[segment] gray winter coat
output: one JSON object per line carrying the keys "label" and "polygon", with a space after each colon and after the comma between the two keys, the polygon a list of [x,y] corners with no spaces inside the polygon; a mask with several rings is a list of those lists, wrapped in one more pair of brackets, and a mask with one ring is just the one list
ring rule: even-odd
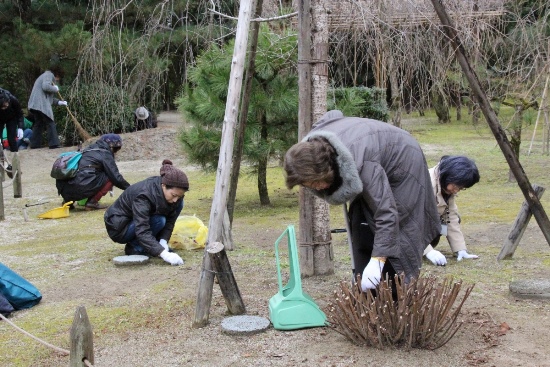
{"label": "gray winter coat", "polygon": [[106,183],[109,179],[113,185],[123,190],[130,186],[120,173],[116,164],[114,156],[107,142],[99,140],[83,151],[82,156],[79,162],[79,168],[75,177],[69,180],[56,180],[56,186],[58,190],[58,194],[62,196],[65,201],[76,201],[94,196]]}
{"label": "gray winter coat", "polygon": [[418,276],[422,262],[423,249],[440,233],[440,222],[426,161],[418,142],[407,132],[386,123],[370,119],[351,117],[344,117],[340,111],[334,110],[328,112],[317,122],[304,140],[317,136],[324,136],[336,150],[338,167],[343,184],[333,192],[310,190],[316,195],[333,204],[343,204],[360,196],[369,212],[365,214],[366,218],[372,218],[370,225],[374,233],[374,240],[372,256],[387,257],[397,273],[404,273],[407,279]]}
{"label": "gray winter coat", "polygon": [[[135,226],[135,234],[140,243],[151,256],[159,256],[164,249],[159,243],[157,239],[164,239],[168,241],[171,237],[174,226],[178,216],[182,198],[175,203],[170,203],[166,201],[162,188],[161,176],[151,177],[132,185],[126,190],[122,194],[107,210],[104,215],[104,220],[108,234],[113,241],[121,243],[130,223],[134,220]],[[166,217],[166,224],[157,237],[153,236],[150,225],[150,218],[154,215],[161,215]]]}
{"label": "gray winter coat", "polygon": [[54,97],[57,92],[55,86],[55,75],[50,71],[46,71],[36,79],[28,103],[28,109],[38,110],[54,121],[54,117],[52,107],[53,104],[57,105],[60,100]]}

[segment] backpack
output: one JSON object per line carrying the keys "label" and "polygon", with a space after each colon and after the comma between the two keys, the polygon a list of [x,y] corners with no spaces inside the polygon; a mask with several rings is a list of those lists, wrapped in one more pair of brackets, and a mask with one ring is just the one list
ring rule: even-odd
{"label": "backpack", "polygon": [[10,303],[15,310],[30,308],[39,303],[42,298],[40,291],[37,288],[24,278],[0,262],[0,292],[5,299]]}
{"label": "backpack", "polygon": [[[79,162],[82,156],[83,151],[73,151],[61,153],[55,161],[53,165],[50,173],[51,177],[57,180],[67,180],[71,179],[75,177],[78,171]],[[101,150],[99,149],[88,149],[84,151]]]}

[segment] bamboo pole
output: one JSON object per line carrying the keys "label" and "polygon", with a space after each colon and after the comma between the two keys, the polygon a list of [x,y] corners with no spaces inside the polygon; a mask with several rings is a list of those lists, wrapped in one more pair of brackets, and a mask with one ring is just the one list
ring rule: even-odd
{"label": "bamboo pole", "polygon": [[534,129],[533,128],[533,133],[529,148],[527,154],[528,155],[530,155],[537,128],[539,121],[541,113],[545,104],[545,102],[550,75],[548,75],[546,79],[545,85],[542,96],[541,103],[538,110],[537,117]]}
{"label": "bamboo pole", "polygon": [[[236,39],[231,68],[227,99],[222,131],[222,138],[213,200],[211,208],[207,244],[216,242],[220,242],[222,236],[223,218],[226,212],[230,177],[231,160],[233,155],[234,133],[239,107],[246,55],[249,28],[252,11],[253,0],[243,0],[240,4],[239,17],[235,39]],[[195,328],[205,326],[208,322],[214,278],[210,258],[205,248],[199,282],[195,318],[193,324]]]}
{"label": "bamboo pole", "polygon": [[502,151],[531,210],[536,219],[538,224],[546,239],[550,246],[550,221],[530,183],[528,178],[524,171],[518,158],[515,154],[507,137],[499,122],[497,117],[480,83],[475,71],[471,66],[466,56],[466,53],[462,45],[454,26],[449,18],[443,5],[440,0],[431,0],[436,12],[453,47],[456,52],[457,59],[469,83],[473,93]]}

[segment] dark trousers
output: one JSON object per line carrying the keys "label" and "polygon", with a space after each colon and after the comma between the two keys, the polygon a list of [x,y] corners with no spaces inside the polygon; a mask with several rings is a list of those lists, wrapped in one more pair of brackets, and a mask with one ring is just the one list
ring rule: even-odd
{"label": "dark trousers", "polygon": [[[5,125],[7,134],[7,138],[11,152],[17,152],[18,150],[17,139],[16,141],[18,125],[17,120],[11,120],[0,124],[0,132],[3,131]],[[0,147],[2,150],[3,148],[4,147]]]}
{"label": "dark trousers", "polygon": [[33,129],[33,133],[31,139],[31,148],[41,148],[43,139],[42,134],[45,129],[47,133],[48,145],[50,148],[54,147],[58,147],[60,144],[55,122],[43,113],[37,110],[31,109],[34,119]]}
{"label": "dark trousers", "polygon": [[[354,270],[354,279],[356,279],[358,274],[362,273],[371,258],[374,241],[374,233],[371,228],[374,222],[368,208],[364,202],[360,199],[356,199],[351,204],[349,210],[349,215],[353,254]],[[394,282],[394,277],[397,273],[391,264],[391,260],[387,259],[382,270],[382,279],[390,279],[392,282],[392,292],[396,297],[396,288]],[[371,216],[368,221],[366,215]]]}

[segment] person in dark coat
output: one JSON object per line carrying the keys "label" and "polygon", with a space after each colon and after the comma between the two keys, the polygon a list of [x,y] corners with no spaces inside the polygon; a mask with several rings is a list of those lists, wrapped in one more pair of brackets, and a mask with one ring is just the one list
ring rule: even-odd
{"label": "person in dark coat", "polygon": [[285,155],[284,168],[286,175],[286,184],[289,189],[297,185],[310,189],[313,194],[332,204],[343,204],[351,202],[348,214],[350,219],[354,267],[355,275],[362,274],[361,286],[363,290],[376,289],[383,275],[393,280],[393,274],[404,274],[406,282],[419,276],[424,248],[439,235],[441,227],[426,161],[418,142],[408,132],[383,122],[364,118],[346,117],[338,110],[328,112],[315,124],[309,134],[301,141],[289,149]]}
{"label": "person in dark coat", "polygon": [[115,159],[115,154],[122,148],[122,138],[117,134],[106,134],[101,136],[99,140],[82,151],[82,156],[79,162],[79,168],[75,177],[69,180],[56,180],[56,185],[58,192],[63,198],[63,202],[74,201],[78,201],[84,199],[88,199],[85,205],[85,210],[94,210],[107,208],[107,206],[99,203],[99,200],[111,190],[115,186],[123,190],[127,189],[130,185],[119,172]]}
{"label": "person in dark coat", "polygon": [[[10,152],[18,152],[18,148],[17,139],[23,139],[23,124],[24,120],[23,113],[19,102],[16,97],[12,95],[9,91],[0,88],[0,132],[6,129]],[[12,167],[9,163],[6,169],[7,174],[11,179],[13,176]],[[1,146],[0,149],[4,149]]]}
{"label": "person in dark coat", "polygon": [[132,185],[126,189],[109,209],[105,212],[104,219],[108,235],[115,242],[125,244],[125,255],[133,255],[160,256],[163,260],[173,265],[182,265],[183,261],[180,256],[170,250],[168,246],[168,241],[172,234],[176,220],[183,209],[185,193],[189,190],[189,181],[184,172],[174,167],[170,160],[164,159],[160,171],[160,176],[151,177]]}
{"label": "person in dark coat", "polygon": [[22,139],[23,137],[24,118],[21,106],[17,98],[8,91],[0,88],[0,131],[2,131],[5,126],[7,133],[7,139],[9,143],[10,152],[17,152],[18,148],[17,139]]}

